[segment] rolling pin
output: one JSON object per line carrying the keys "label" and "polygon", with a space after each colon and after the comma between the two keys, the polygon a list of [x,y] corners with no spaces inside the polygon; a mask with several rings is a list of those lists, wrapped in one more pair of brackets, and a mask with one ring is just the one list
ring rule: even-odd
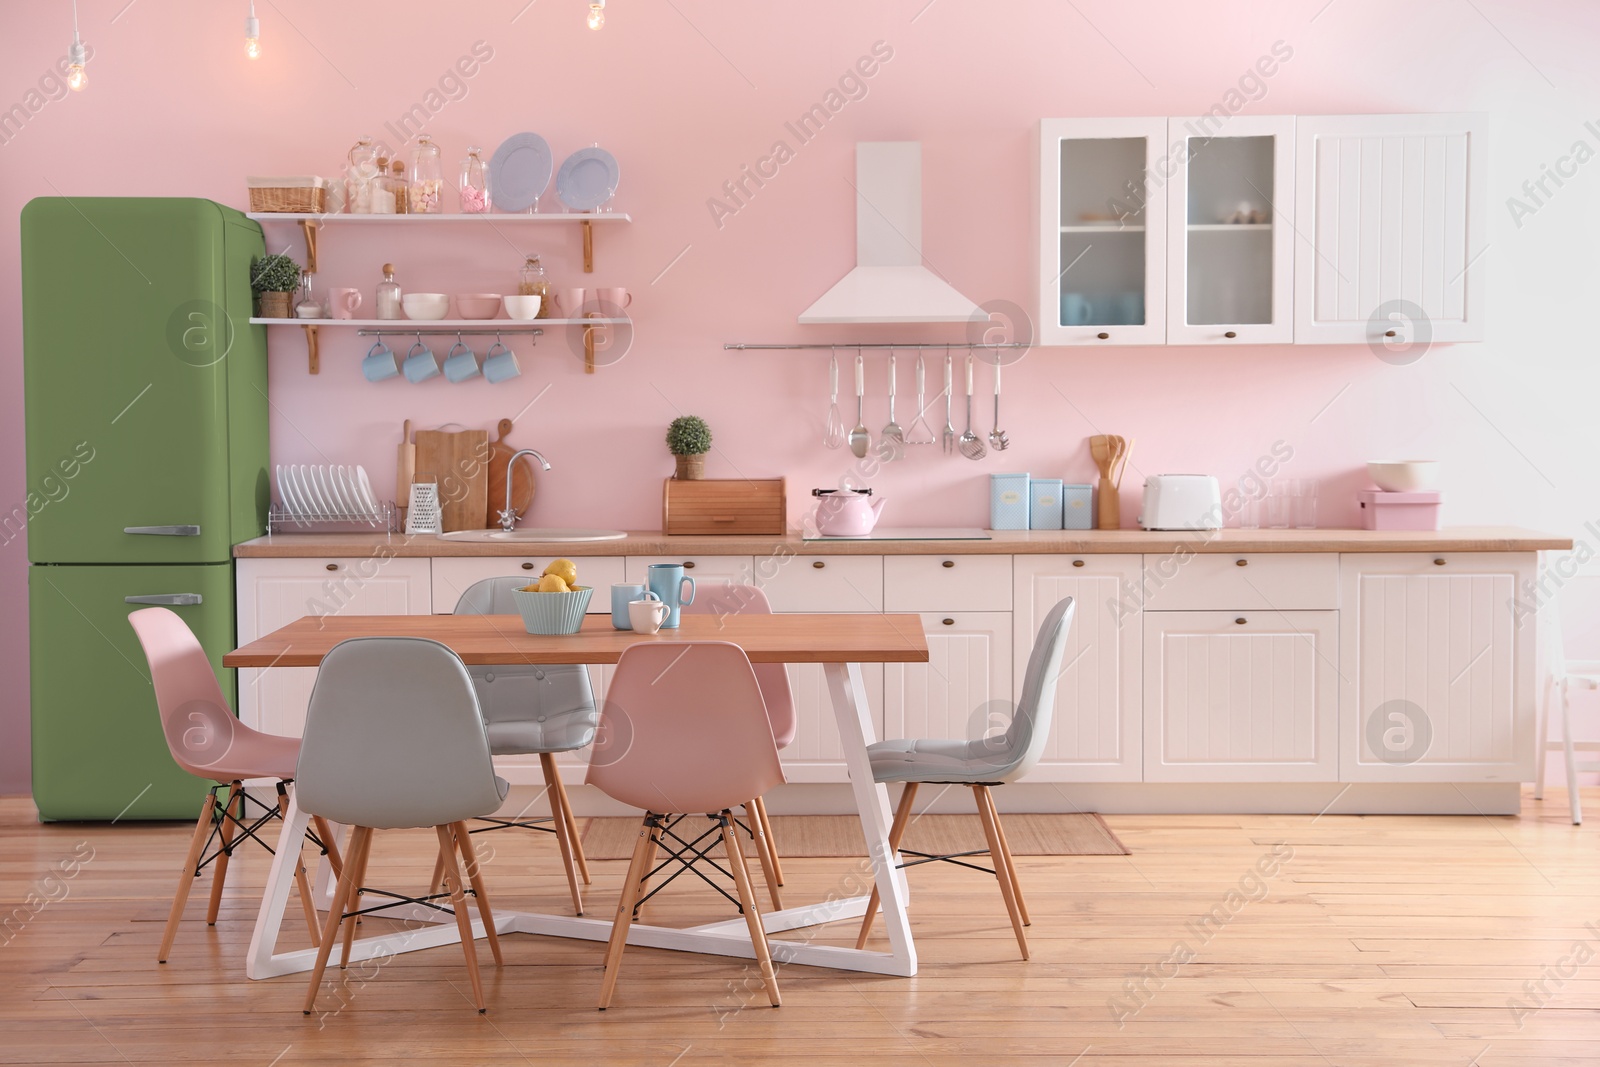
{"label": "rolling pin", "polygon": [[404,420],[402,441],[397,448],[397,462],[395,500],[402,530],[404,527],[404,514],[409,504],[409,490],[415,474],[416,447],[411,438],[411,420]]}

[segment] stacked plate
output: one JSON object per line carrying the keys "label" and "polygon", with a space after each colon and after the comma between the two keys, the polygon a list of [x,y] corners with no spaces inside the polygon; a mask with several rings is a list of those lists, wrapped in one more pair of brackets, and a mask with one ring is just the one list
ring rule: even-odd
{"label": "stacked plate", "polygon": [[372,522],[382,519],[382,510],[372,491],[366,472],[361,466],[327,465],[278,465],[275,469],[279,497],[287,517],[295,521],[328,520]]}

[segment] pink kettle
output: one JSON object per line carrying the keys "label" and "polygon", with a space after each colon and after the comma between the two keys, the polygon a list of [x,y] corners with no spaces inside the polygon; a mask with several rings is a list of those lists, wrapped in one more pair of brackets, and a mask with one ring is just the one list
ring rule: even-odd
{"label": "pink kettle", "polygon": [[857,537],[869,535],[876,525],[886,502],[884,498],[872,499],[872,489],[814,489],[811,494],[818,498],[816,521],[818,532],[825,536]]}

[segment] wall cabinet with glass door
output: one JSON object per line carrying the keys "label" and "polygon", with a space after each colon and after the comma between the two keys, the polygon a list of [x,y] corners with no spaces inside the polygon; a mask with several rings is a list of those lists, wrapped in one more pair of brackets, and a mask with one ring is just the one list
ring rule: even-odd
{"label": "wall cabinet with glass door", "polygon": [[1167,344],[1291,343],[1294,339],[1294,118],[1289,116],[1237,116],[1222,122],[1212,115],[1168,120],[1173,179],[1168,183],[1167,274]]}

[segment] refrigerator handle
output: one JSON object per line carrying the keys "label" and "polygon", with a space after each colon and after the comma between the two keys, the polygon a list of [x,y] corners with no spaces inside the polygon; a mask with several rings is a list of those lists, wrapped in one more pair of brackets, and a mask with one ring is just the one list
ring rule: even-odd
{"label": "refrigerator handle", "polygon": [[203,598],[201,594],[193,593],[177,593],[175,594],[140,595],[124,597],[126,603],[131,604],[169,606],[195,606],[203,603]]}
{"label": "refrigerator handle", "polygon": [[181,525],[136,526],[124,528],[124,534],[170,536],[200,536],[201,530],[199,525]]}

